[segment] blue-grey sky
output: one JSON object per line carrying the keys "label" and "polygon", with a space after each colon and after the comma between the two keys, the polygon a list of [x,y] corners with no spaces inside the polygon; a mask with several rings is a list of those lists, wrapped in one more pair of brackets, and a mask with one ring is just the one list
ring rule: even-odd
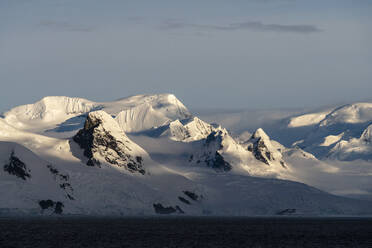
{"label": "blue-grey sky", "polygon": [[0,112],[17,105],[33,102],[47,95],[79,96],[98,101],[112,100],[130,95],[145,93],[173,93],[191,108],[270,108],[305,107],[372,99],[372,1],[368,0],[194,0],[169,0],[165,1],[143,0],[0,0]]}

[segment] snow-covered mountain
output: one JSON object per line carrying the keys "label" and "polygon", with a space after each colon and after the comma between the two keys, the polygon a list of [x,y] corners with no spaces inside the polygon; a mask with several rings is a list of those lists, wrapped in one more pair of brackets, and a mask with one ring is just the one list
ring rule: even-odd
{"label": "snow-covered mountain", "polygon": [[372,103],[355,103],[346,105],[330,110],[323,112],[307,114],[290,118],[287,131],[291,133],[291,129],[296,133],[296,129],[308,127],[306,131],[302,133],[302,137],[298,137],[298,140],[293,141],[293,145],[300,147],[305,150],[312,153],[319,158],[331,158],[339,160],[372,159],[372,153],[369,152],[368,144],[362,136],[364,132],[368,133],[368,127],[372,122]]}
{"label": "snow-covered mountain", "polygon": [[[0,190],[1,194],[0,209],[0,214],[13,213],[36,213],[43,212],[47,209],[48,213],[59,212],[63,205],[62,203],[74,199],[74,193],[70,183],[68,175],[61,173],[48,162],[42,159],[26,148],[18,144],[11,142],[0,142],[0,157],[2,165],[0,176]],[[50,206],[46,208],[42,206],[44,200],[50,200]]]}
{"label": "snow-covered mountain", "polygon": [[[341,137],[335,144],[328,154],[328,157],[331,158],[350,161],[355,160],[361,159],[370,160],[372,159],[372,124],[365,129],[359,138],[351,138],[348,140],[341,140]],[[339,135],[342,136],[344,135]]]}
{"label": "snow-covered mountain", "polygon": [[[273,215],[289,212],[302,215],[325,215],[342,214],[355,215],[372,213],[372,203],[335,196],[307,185],[289,180],[312,183],[301,171],[305,169],[323,173],[333,173],[333,167],[322,163],[312,155],[298,148],[288,148],[273,140],[260,128],[251,135],[243,135],[237,140],[223,127],[208,123],[192,115],[173,94],[132,96],[112,102],[100,103],[80,98],[58,97],[46,97],[36,103],[17,107],[3,114],[0,120],[0,189],[1,195],[0,214],[60,214],[115,215],[185,214],[192,215]],[[371,132],[368,128],[358,140],[367,144],[371,139]]]}
{"label": "snow-covered mountain", "polygon": [[102,163],[112,166],[112,165],[124,168],[131,172],[138,172],[145,175],[145,171],[142,165],[144,163],[144,159],[149,159],[148,154],[140,147],[129,139],[116,121],[108,114],[101,110],[89,113],[83,128],[72,139],[84,150],[84,154],[88,159],[86,164],[90,166],[101,166]]}
{"label": "snow-covered mountain", "polygon": [[[172,146],[175,140],[183,143],[184,156],[184,160],[187,160],[190,165],[202,167],[209,167],[219,171],[241,170],[253,176],[278,176],[287,169],[278,149],[279,142],[271,141],[261,128],[251,138],[244,142],[240,142],[232,137],[228,131],[221,126],[208,124],[196,117],[183,120],[177,120],[158,128],[141,134],[156,137],[169,139],[167,146]],[[255,139],[260,145],[259,149],[252,150],[250,145],[256,144]],[[276,148],[272,145],[275,142]],[[269,159],[264,159],[269,155]],[[177,163],[182,163],[182,161],[177,161]]]}
{"label": "snow-covered mountain", "polygon": [[[103,110],[115,118],[124,131],[129,132],[137,132],[142,131],[165,124],[177,119],[183,119],[191,117],[190,113],[184,105],[172,94],[160,94],[158,95],[139,95],[126,98],[111,102],[95,102],[80,98],[74,98],[62,96],[55,96],[45,97],[39,101],[33,104],[22,105],[4,113],[4,120],[9,124],[19,129],[40,133],[44,133],[44,135],[56,135],[55,132],[60,133],[64,133],[67,131],[76,131],[82,127],[85,121],[86,114],[95,110]],[[46,130],[51,131],[47,134]]]}
{"label": "snow-covered mountain", "polygon": [[281,153],[281,147],[276,144],[274,145],[273,143],[263,129],[259,128],[254,133],[251,137],[250,139],[245,142],[245,145],[247,145],[247,149],[253,153],[256,158],[257,159],[263,162],[268,165],[272,165],[276,163],[280,163],[280,165],[284,168],[286,168],[286,166]]}
{"label": "snow-covered mountain", "polygon": [[159,130],[165,130],[160,133],[160,136],[167,136],[173,140],[187,142],[194,141],[206,138],[211,132],[222,128],[217,128],[212,126],[212,125],[205,122],[196,117],[189,118],[191,119],[178,120],[178,119],[170,123],[165,127],[161,127],[163,128]]}
{"label": "snow-covered mountain", "polygon": [[4,120],[9,124],[21,130],[34,130],[39,127],[44,128],[50,125],[54,125],[60,123],[73,116],[77,116],[88,112],[99,106],[93,102],[80,98],[74,98],[59,96],[53,96],[51,97],[45,97],[36,103],[24,105],[14,108],[4,114]]}

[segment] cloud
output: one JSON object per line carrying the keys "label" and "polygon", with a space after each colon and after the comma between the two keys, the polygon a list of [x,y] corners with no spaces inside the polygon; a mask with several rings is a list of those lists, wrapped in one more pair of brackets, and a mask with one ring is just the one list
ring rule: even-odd
{"label": "cloud", "polygon": [[233,23],[222,25],[199,24],[182,22],[174,20],[167,20],[163,22],[162,28],[169,30],[184,29],[188,28],[202,30],[232,31],[243,30],[247,30],[264,31],[271,32],[294,33],[311,33],[320,32],[323,31],[316,26],[312,25],[294,25],[272,24],[265,24],[261,22],[257,21],[252,21]]}
{"label": "cloud", "polygon": [[44,20],[39,23],[39,26],[44,27],[45,27],[59,31],[63,31],[80,32],[92,32],[93,30],[93,28],[89,26],[85,26],[80,24],[74,24],[66,22],[61,22],[50,20]]}

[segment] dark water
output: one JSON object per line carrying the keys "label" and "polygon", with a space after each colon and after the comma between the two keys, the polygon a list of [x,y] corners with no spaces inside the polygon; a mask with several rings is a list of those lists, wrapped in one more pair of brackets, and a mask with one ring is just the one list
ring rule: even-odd
{"label": "dark water", "polygon": [[179,247],[308,247],[372,247],[372,219],[350,218],[149,218],[145,219],[133,218],[123,218],[119,219],[109,218],[88,218],[20,219],[0,218],[0,248],[15,247],[31,247],[35,248],[52,247]]}

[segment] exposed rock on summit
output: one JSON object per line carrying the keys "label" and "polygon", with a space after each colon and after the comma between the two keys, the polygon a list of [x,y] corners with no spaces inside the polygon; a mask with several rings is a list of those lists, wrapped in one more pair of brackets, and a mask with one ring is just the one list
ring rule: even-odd
{"label": "exposed rock on summit", "polygon": [[122,167],[133,173],[138,172],[145,175],[145,171],[143,167],[143,156],[147,154],[143,149],[129,139],[124,132],[119,126],[118,124],[110,115],[103,111],[96,111],[88,114],[84,127],[72,138],[84,151],[84,155],[88,158],[87,165],[92,166],[101,166],[102,163],[106,163],[120,167]]}
{"label": "exposed rock on summit", "polygon": [[247,142],[247,149],[252,152],[256,159],[268,165],[271,165],[272,163],[279,162],[284,169],[286,166],[281,153],[277,148],[275,148],[267,134],[265,133],[263,129],[259,128],[255,132]]}
{"label": "exposed rock on summit", "polygon": [[198,140],[204,139],[215,130],[218,130],[211,125],[207,123],[196,117],[192,118],[187,119],[180,121],[181,120],[176,120],[170,123],[169,124],[167,129],[160,135],[165,136],[169,136],[173,140],[186,142],[190,142]]}
{"label": "exposed rock on summit", "polygon": [[232,168],[231,164],[227,162],[221,154],[223,147],[222,143],[225,135],[224,131],[214,131],[207,136],[203,142],[200,154],[196,154],[196,156],[192,155],[189,160],[189,162],[195,162],[198,164],[202,162],[206,164],[207,166],[219,171],[223,172],[230,171]]}

